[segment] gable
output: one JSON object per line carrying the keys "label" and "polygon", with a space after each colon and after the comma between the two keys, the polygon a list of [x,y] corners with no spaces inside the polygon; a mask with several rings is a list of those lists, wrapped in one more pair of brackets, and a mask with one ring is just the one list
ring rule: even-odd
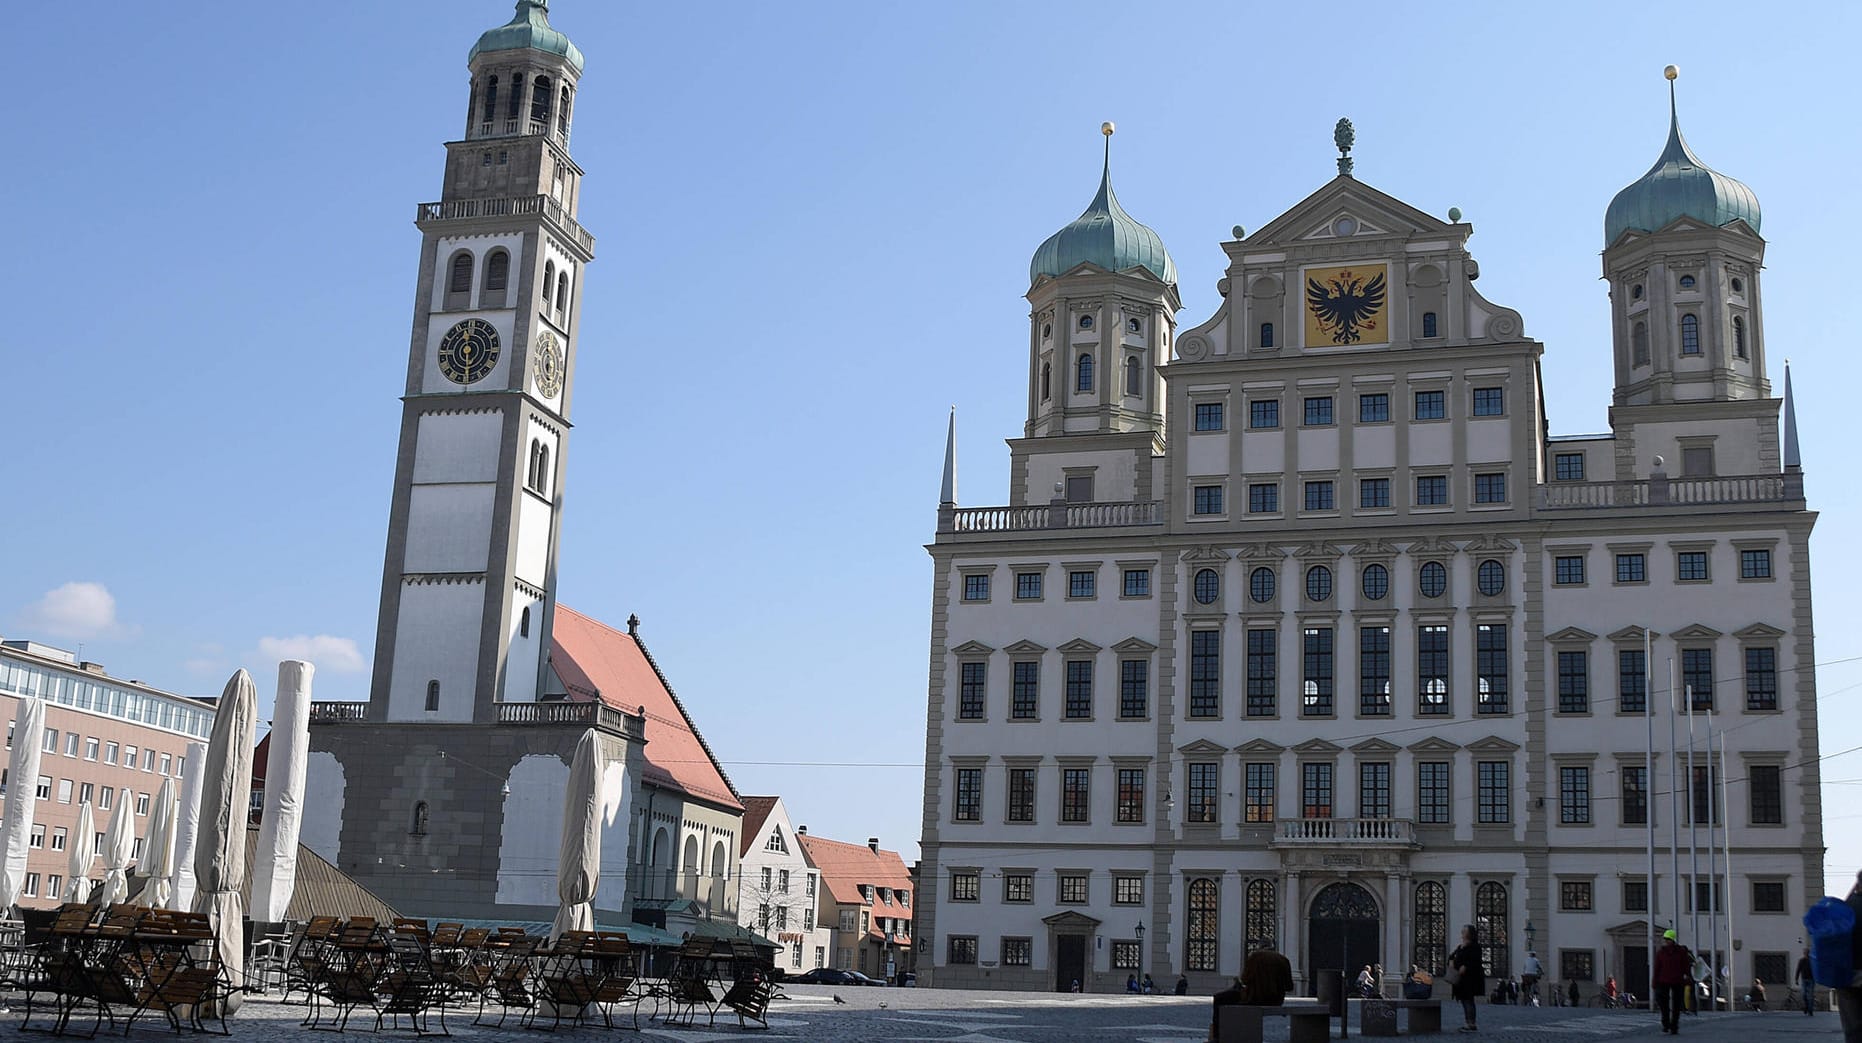
{"label": "gable", "polygon": [[1340,174],[1245,239],[1242,244],[1248,249],[1339,237],[1338,219],[1349,216],[1358,224],[1352,235],[1396,236],[1437,235],[1460,241],[1465,236],[1458,228],[1350,176]]}

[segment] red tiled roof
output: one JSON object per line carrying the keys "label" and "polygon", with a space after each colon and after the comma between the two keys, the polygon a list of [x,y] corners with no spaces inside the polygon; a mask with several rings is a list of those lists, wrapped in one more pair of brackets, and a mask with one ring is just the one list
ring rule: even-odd
{"label": "red tiled roof", "polygon": [[738,794],[645,647],[637,638],[558,604],[554,615],[551,663],[572,701],[599,701],[628,713],[643,712],[647,718],[644,777],[649,782],[732,811],[742,809]]}
{"label": "red tiled roof", "polygon": [[754,842],[779,798],[772,796],[745,796],[741,798],[744,810],[744,814],[740,831],[740,858],[748,855]]}
{"label": "red tiled roof", "polygon": [[[909,872],[897,852],[882,849],[876,853],[865,845],[849,844],[812,835],[797,837],[805,854],[820,872],[823,883],[835,901],[844,904],[865,904],[865,899],[860,890],[862,884],[888,888],[910,896],[914,890]],[[902,905],[896,896],[891,906],[887,906],[875,896],[873,906],[875,914],[911,919],[915,906]]]}

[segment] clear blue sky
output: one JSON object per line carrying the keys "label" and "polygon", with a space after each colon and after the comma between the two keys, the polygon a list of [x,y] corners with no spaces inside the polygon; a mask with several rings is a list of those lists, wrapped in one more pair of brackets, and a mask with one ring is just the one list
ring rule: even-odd
{"label": "clear blue sky", "polygon": [[[635,4],[557,0],[551,16],[587,53],[573,151],[588,173],[581,219],[601,239],[585,296],[561,563],[562,602],[619,624],[630,613],[743,792],[780,792],[814,832],[917,852],[932,534],[946,409],[958,406],[965,504],[1006,500],[1006,438],[1023,422],[1028,256],[1093,195],[1104,119],[1116,120],[1114,179],[1126,208],[1162,234],[1180,268],[1185,328],[1212,312],[1230,226],[1258,228],[1332,176],[1334,120],[1354,119],[1358,177],[1433,214],[1458,205],[1473,225],[1485,296],[1519,311],[1542,342],[1554,432],[1606,430],[1609,313],[1598,267],[1604,206],[1660,152],[1668,112],[1662,64],[1679,63],[1683,128],[1704,160],[1752,185],[1765,208],[1767,333],[1774,385],[1793,358],[1813,507],[1825,754],[1862,744],[1862,639],[1841,623],[1862,608],[1845,388],[1861,378],[1847,318],[1857,219],[1853,4],[1298,5],[1042,3]],[[313,650],[319,699],[365,698],[418,248],[414,204],[438,198],[444,142],[463,127],[467,47],[511,12],[505,0],[120,3],[41,5],[18,15],[5,273],[15,319],[3,327],[7,498],[0,632],[75,646],[116,673],[188,693],[216,692],[234,665],[251,667],[268,696],[280,653]],[[1833,882],[1862,868],[1862,753],[1825,763]]]}

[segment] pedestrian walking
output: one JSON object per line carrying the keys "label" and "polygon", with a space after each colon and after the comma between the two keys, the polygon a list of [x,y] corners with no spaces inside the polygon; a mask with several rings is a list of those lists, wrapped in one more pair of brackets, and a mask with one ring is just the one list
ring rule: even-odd
{"label": "pedestrian walking", "polygon": [[1652,980],[1661,1014],[1662,1032],[1678,1035],[1685,994],[1692,986],[1692,953],[1678,943],[1676,930],[1670,929],[1664,932],[1662,946],[1657,951],[1653,965]]}
{"label": "pedestrian walking", "polygon": [[1815,983],[1808,948],[1806,948],[1797,963],[1794,976],[1797,982],[1803,1006],[1803,1013],[1807,1016],[1812,1016],[1814,1012]]}
{"label": "pedestrian walking", "polygon": [[1453,997],[1462,1003],[1465,1023],[1459,1031],[1466,1033],[1477,1032],[1475,999],[1483,994],[1486,988],[1485,973],[1476,928],[1470,924],[1461,929],[1461,944],[1448,956],[1448,975]]}

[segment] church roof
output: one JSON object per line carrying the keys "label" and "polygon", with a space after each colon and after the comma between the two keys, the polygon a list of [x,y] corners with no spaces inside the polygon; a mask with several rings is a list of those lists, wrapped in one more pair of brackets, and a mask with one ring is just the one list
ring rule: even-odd
{"label": "church roof", "polygon": [[512,21],[483,33],[468,54],[468,65],[483,53],[508,50],[533,49],[563,57],[579,74],[583,68],[584,57],[567,36],[550,25],[547,16],[548,0],[518,0]]}
{"label": "church roof", "polygon": [[[820,873],[822,882],[836,903],[865,905],[865,898],[860,889],[861,884],[888,888],[911,895],[913,887],[909,872],[897,852],[883,849],[876,852],[868,846],[846,843],[812,835],[801,835],[797,838],[809,860]],[[905,918],[912,917],[912,907],[897,904],[893,906]],[[882,905],[876,895],[875,907]]]}
{"label": "church roof", "polygon": [[1119,203],[1109,181],[1109,130],[1107,157],[1098,192],[1081,216],[1049,237],[1035,253],[1030,266],[1030,284],[1044,276],[1057,277],[1087,262],[1107,271],[1118,272],[1141,267],[1168,285],[1177,284],[1176,268],[1158,234],[1129,215]]}
{"label": "church roof", "polygon": [[644,781],[732,811],[743,808],[735,789],[689,715],[637,635],[616,629],[558,604],[554,616],[550,662],[572,702],[597,700],[626,713],[642,712],[647,718]]}
{"label": "church roof", "polygon": [[1671,125],[1665,148],[1656,162],[1641,178],[1617,193],[1606,210],[1605,245],[1613,243],[1627,231],[1655,232],[1684,216],[1717,228],[1741,219],[1756,233],[1760,228],[1760,207],[1755,193],[1742,182],[1709,168],[1688,146],[1679,129],[1678,120],[1671,98]]}

